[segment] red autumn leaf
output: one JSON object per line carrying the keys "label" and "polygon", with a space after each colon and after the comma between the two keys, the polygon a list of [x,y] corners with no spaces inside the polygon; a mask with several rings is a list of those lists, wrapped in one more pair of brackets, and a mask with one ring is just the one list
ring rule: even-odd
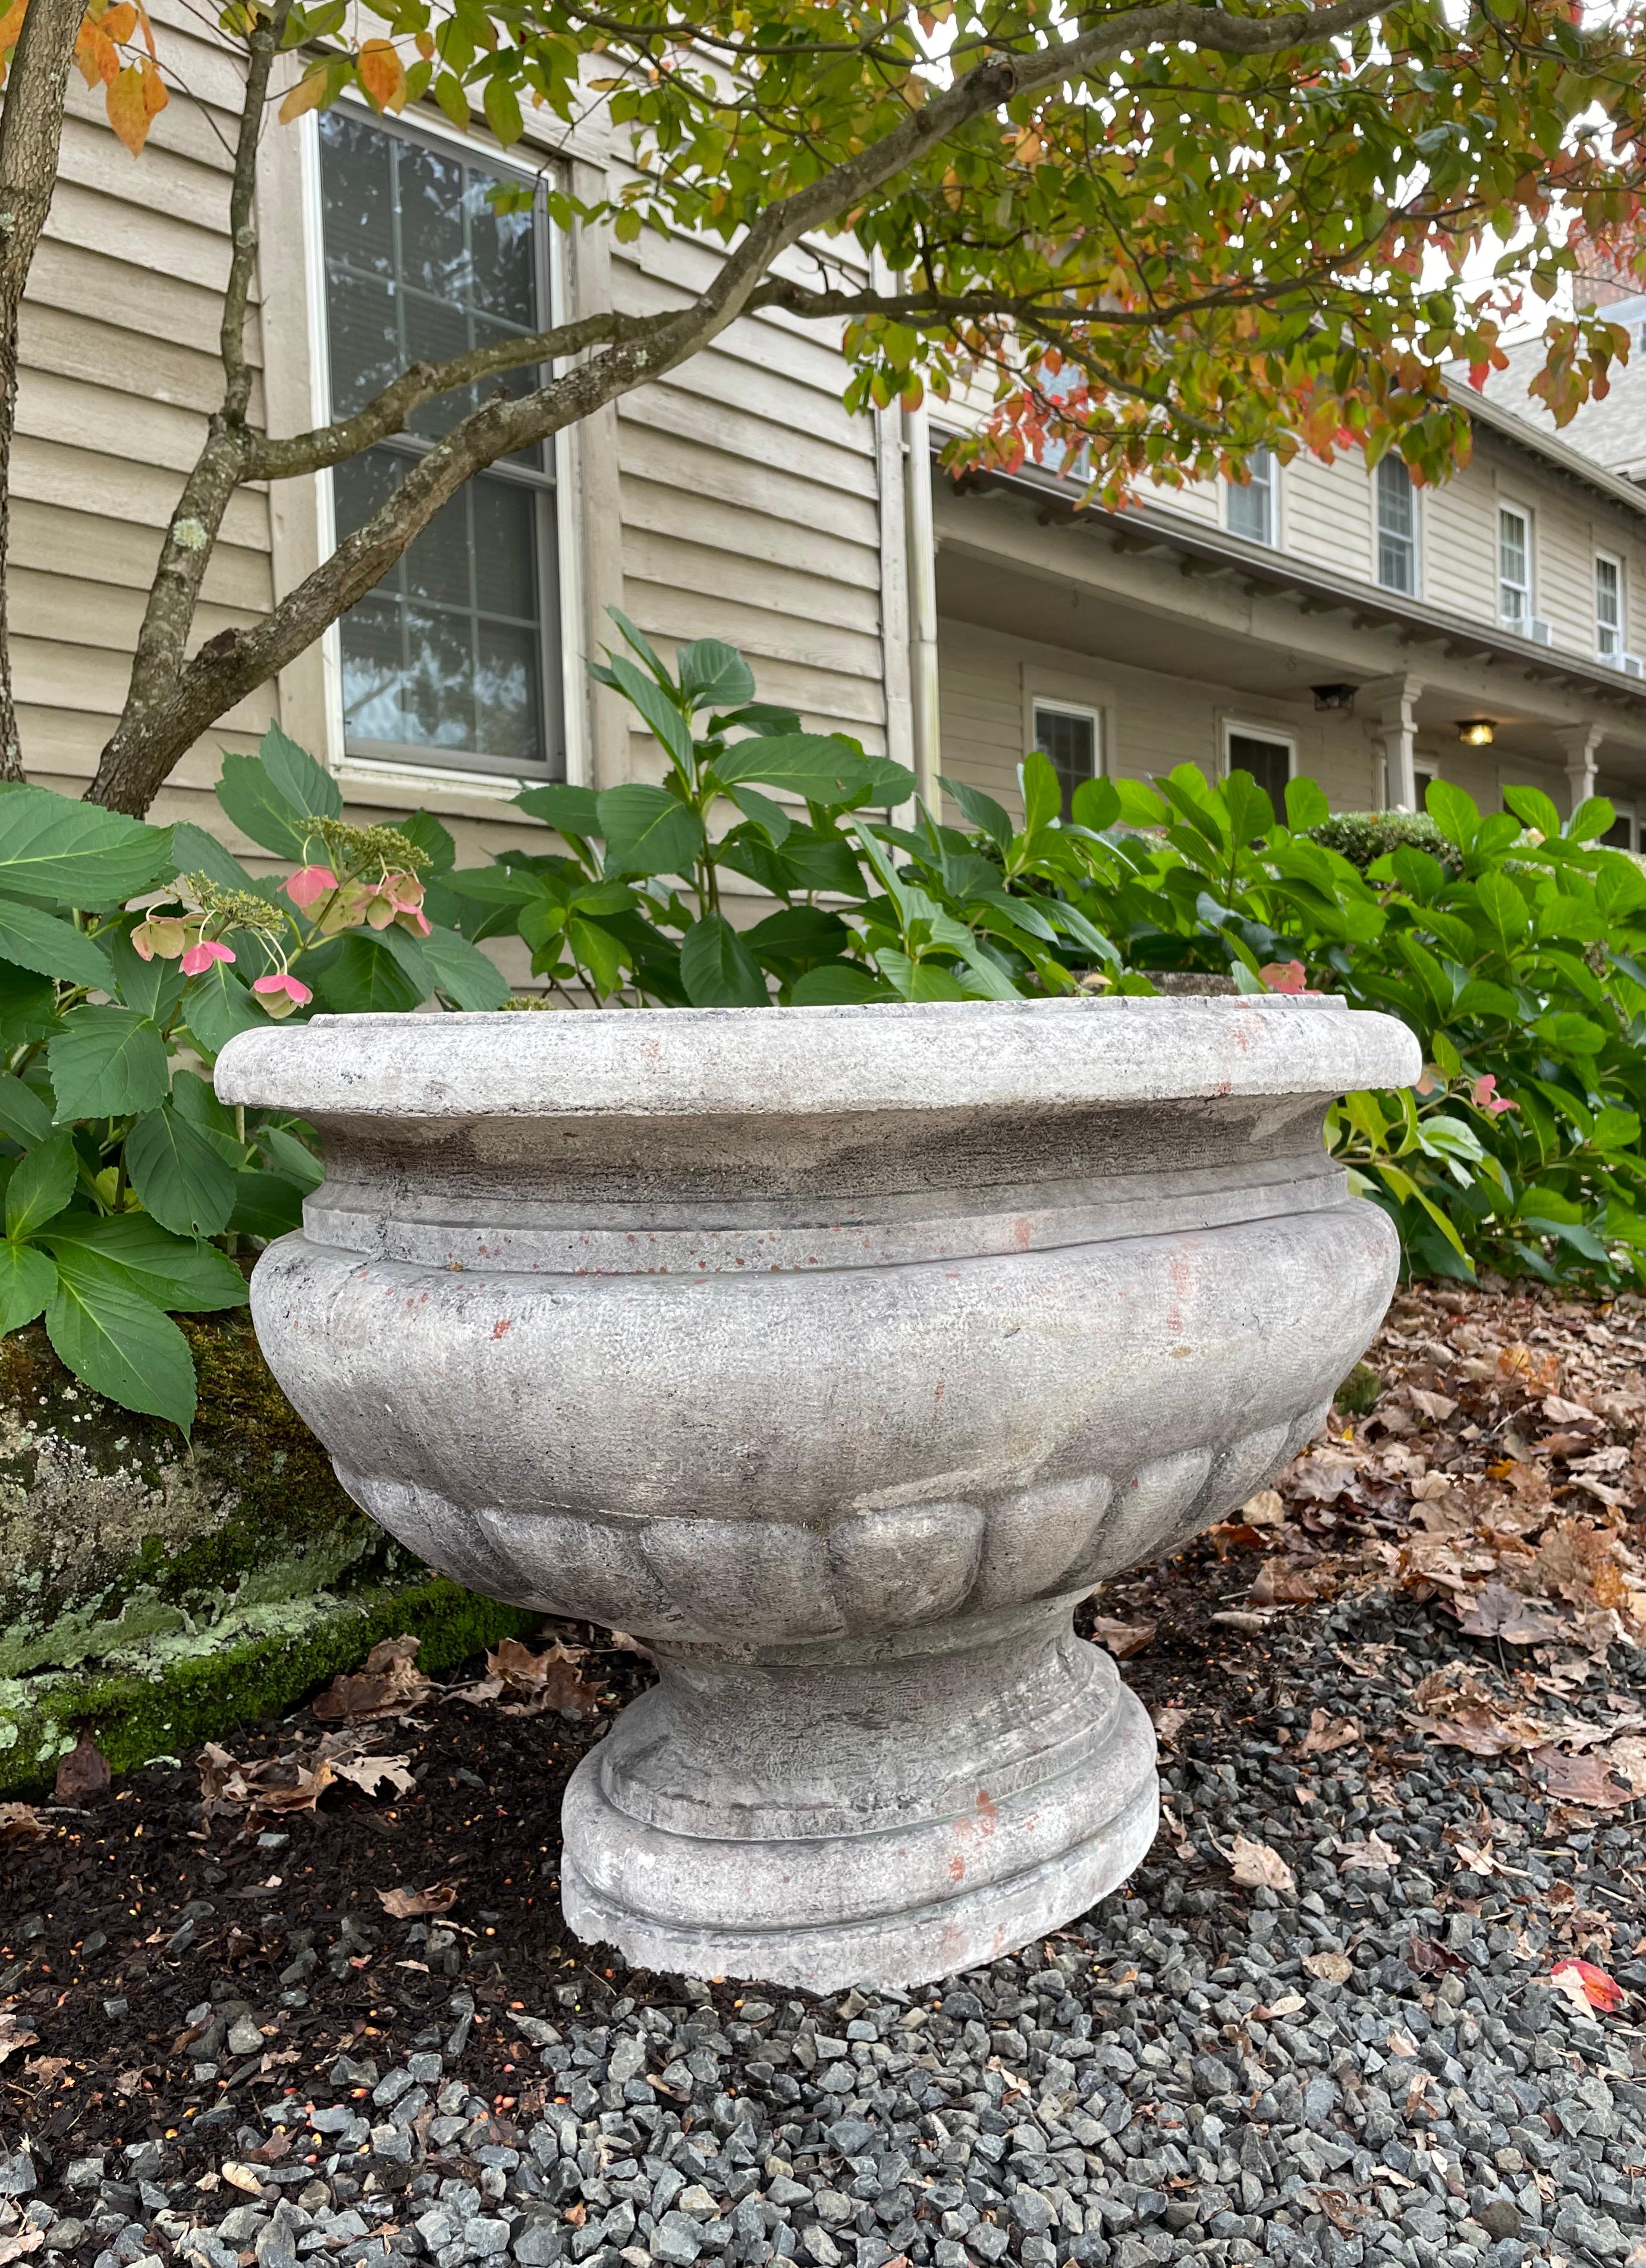
{"label": "red autumn leaf", "polygon": [[1551,1979],[1569,1992],[1570,1988],[1564,1980],[1570,1978],[1575,1981],[1591,2007],[1606,2014],[1615,2013],[1624,2006],[1628,1995],[1609,1973],[1587,1961],[1572,1958],[1556,1963],[1551,1972]]}

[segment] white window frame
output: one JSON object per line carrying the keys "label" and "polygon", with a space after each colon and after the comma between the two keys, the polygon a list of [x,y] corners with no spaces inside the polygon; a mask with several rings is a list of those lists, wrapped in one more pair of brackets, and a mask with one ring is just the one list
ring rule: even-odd
{"label": "white window frame", "polygon": [[[1371,477],[1373,492],[1372,539],[1372,575],[1377,585],[1398,597],[1418,598],[1422,591],[1422,546],[1423,523],[1420,491],[1403,460],[1392,453],[1383,457]],[[1412,526],[1410,537],[1412,582],[1408,590],[1384,582],[1381,571],[1384,534],[1382,514],[1384,468],[1394,466],[1406,474],[1411,506]]]}
{"label": "white window frame", "polygon": [[[414,795],[449,790],[464,800],[509,803],[522,788],[551,783],[586,784],[592,776],[586,703],[580,696],[586,662],[581,507],[581,437],[575,426],[544,444],[553,474],[547,494],[554,529],[555,607],[543,609],[544,723],[548,739],[557,734],[565,755],[562,775],[538,770],[517,774],[495,762],[441,761],[439,749],[400,758],[350,752],[347,746],[340,621],[329,624],[320,642],[325,700],[327,769],[342,779]],[[299,122],[310,396],[315,427],[331,422],[331,376],[319,113],[310,111]],[[428,105],[388,122],[358,93],[346,90],[335,105],[391,133],[398,125],[470,164],[481,163],[552,188],[563,170],[550,160],[535,168],[503,149],[481,128],[462,133]],[[545,217],[540,222],[540,271],[551,320],[564,317],[573,304],[571,263],[565,232]],[[313,474],[320,557],[329,557],[337,542],[332,471]],[[562,358],[549,366],[555,377],[570,366]]]}
{"label": "white window frame", "polygon": [[1044,711],[1091,722],[1093,735],[1094,769],[1089,777],[1095,779],[1106,776],[1109,766],[1105,711],[1099,706],[1030,689],[1027,702],[1030,748],[1039,747],[1039,713]]}
{"label": "white window frame", "polygon": [[[1231,480],[1224,480],[1223,525],[1226,531],[1236,535],[1238,540],[1260,544],[1268,549],[1281,549],[1281,468],[1273,449],[1267,448],[1253,453],[1266,460],[1266,477],[1260,484],[1255,478],[1244,487]],[[1233,525],[1233,500],[1237,495],[1249,496],[1258,489],[1267,498],[1266,534],[1256,537]]]}
{"label": "white window frame", "polygon": [[[1530,508],[1510,497],[1498,497],[1495,535],[1495,583],[1499,624],[1523,636],[1529,635],[1530,624],[1536,616],[1535,591],[1536,571],[1534,517]],[[1522,529],[1525,581],[1520,585],[1510,583],[1504,573],[1504,522],[1510,517],[1518,521]],[[1518,612],[1511,612],[1505,603],[1506,593],[1517,591],[1521,603]]]}
{"label": "white window frame", "polygon": [[[1219,781],[1226,781],[1234,767],[1231,760],[1231,740],[1237,735],[1260,740],[1276,746],[1284,746],[1288,753],[1288,783],[1298,777],[1298,742],[1297,735],[1283,726],[1255,719],[1227,717],[1221,719]],[[1275,815],[1283,819],[1283,812]]]}
{"label": "white window frame", "polygon": [[[1596,653],[1601,659],[1612,659],[1628,650],[1627,629],[1628,609],[1625,560],[1620,556],[1598,548],[1594,554],[1594,597]],[[1613,571],[1616,608],[1615,618],[1610,625],[1605,622],[1600,607],[1601,567],[1610,567]]]}

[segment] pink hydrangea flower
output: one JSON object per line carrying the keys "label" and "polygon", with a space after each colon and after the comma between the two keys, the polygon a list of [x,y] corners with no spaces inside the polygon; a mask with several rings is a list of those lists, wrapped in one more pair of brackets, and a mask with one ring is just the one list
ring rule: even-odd
{"label": "pink hydrangea flower", "polygon": [[184,974],[192,976],[204,973],[215,962],[233,963],[236,956],[232,950],[219,941],[201,938],[182,954],[181,966]]}
{"label": "pink hydrangea flower", "polygon": [[1496,1092],[1496,1081],[1495,1074],[1485,1074],[1475,1080],[1471,1090],[1471,1101],[1478,1108],[1495,1116],[1517,1109],[1519,1106],[1514,1100],[1498,1095]]}
{"label": "pink hydrangea flower", "polygon": [[288,1016],[298,1007],[307,1004],[313,998],[311,990],[288,971],[268,974],[254,980],[251,989],[266,1012],[276,1020]]}
{"label": "pink hydrangea flower", "polygon": [[157,956],[167,960],[175,959],[186,950],[187,937],[185,923],[180,917],[154,915],[137,925],[131,933],[130,940],[134,950],[146,961]]}
{"label": "pink hydrangea flower", "polygon": [[337,878],[330,868],[320,865],[307,865],[290,876],[283,886],[286,894],[300,909],[306,910],[337,888]]}
{"label": "pink hydrangea flower", "polygon": [[1298,960],[1294,959],[1285,963],[1268,963],[1258,972],[1261,980],[1272,992],[1287,995],[1301,995],[1308,989],[1305,966]]}

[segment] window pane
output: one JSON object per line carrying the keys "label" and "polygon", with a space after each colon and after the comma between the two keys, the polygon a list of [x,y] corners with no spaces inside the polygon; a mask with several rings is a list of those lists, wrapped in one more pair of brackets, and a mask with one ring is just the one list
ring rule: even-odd
{"label": "window pane", "polygon": [[1499,511],[1500,608],[1504,620],[1517,623],[1528,615],[1529,576],[1529,549],[1525,519],[1517,512],[1504,508]]}
{"label": "window pane", "polygon": [[1606,845],[1627,850],[1634,850],[1634,820],[1627,814],[1620,814],[1601,839]]}
{"label": "window pane", "polygon": [[1385,457],[1378,468],[1377,484],[1378,580],[1385,587],[1408,594],[1415,592],[1416,518],[1415,493],[1408,471],[1402,461]]}
{"label": "window pane", "polygon": [[1596,603],[1598,649],[1602,655],[1611,655],[1621,650],[1621,578],[1618,562],[1600,556],[1596,561]]}
{"label": "window pane", "polygon": [[[553,584],[550,533],[544,482],[481,474],[445,506],[384,581],[341,622],[348,739],[351,744],[453,750],[515,766],[541,766],[547,752],[542,610]],[[532,210],[496,215],[487,198],[501,177],[414,136],[334,111],[320,122],[332,395],[335,413],[355,409],[414,360],[438,361],[531,332],[540,326],[538,223]],[[333,497],[340,541],[364,524],[404,477],[422,450],[501,387],[518,398],[539,381],[527,367],[451,394],[416,414],[412,433],[335,470]],[[509,460],[531,475],[544,468],[547,452],[536,446]]]}
{"label": "window pane", "polygon": [[1290,745],[1241,733],[1230,733],[1228,747],[1229,770],[1246,771],[1266,791],[1277,814],[1284,813],[1286,787],[1290,777]]}
{"label": "window pane", "polygon": [[1228,522],[1231,531],[1265,544],[1273,541],[1273,459],[1268,449],[1255,453],[1251,461],[1250,480],[1245,486],[1230,482],[1228,493]]}
{"label": "window pane", "polygon": [[1096,721],[1091,716],[1035,704],[1034,713],[1035,746],[1048,757],[1062,788],[1065,814],[1069,810],[1076,788],[1096,776],[1098,755]]}

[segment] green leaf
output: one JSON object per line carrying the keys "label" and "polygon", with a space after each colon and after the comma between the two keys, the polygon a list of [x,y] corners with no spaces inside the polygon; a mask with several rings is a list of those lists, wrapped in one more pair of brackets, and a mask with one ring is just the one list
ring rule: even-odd
{"label": "green leaf", "polygon": [[1121,799],[1115,783],[1106,776],[1084,781],[1077,785],[1071,799],[1070,817],[1078,825],[1099,835],[1114,824],[1121,813]]}
{"label": "green leaf", "polygon": [[1505,958],[1512,958],[1514,946],[1529,933],[1530,916],[1524,896],[1508,876],[1495,869],[1481,875],[1476,884],[1476,898],[1491,925]]}
{"label": "green leaf", "polygon": [[417,987],[417,1005],[431,998],[435,989],[433,969],[425,954],[424,941],[395,923],[381,930],[363,932],[374,938],[380,950],[396,963],[408,983]]}
{"label": "green leaf", "polygon": [[966,783],[944,777],[940,779],[940,785],[953,800],[968,823],[995,843],[1003,853],[1010,850],[1016,830],[1010,814],[995,799]]}
{"label": "green leaf", "polygon": [[728,790],[731,800],[750,822],[761,828],[775,848],[780,848],[788,836],[793,822],[779,805],[755,789],[745,784],[737,784]]}
{"label": "green leaf", "polygon": [[190,822],[179,822],[172,827],[173,864],[178,873],[202,873],[221,887],[266,895],[268,885],[252,875],[217,838]]}
{"label": "green leaf", "polygon": [[0,1243],[0,1337],[38,1318],[55,1290],[56,1270],[49,1256],[32,1247],[6,1241]]}
{"label": "green leaf", "polygon": [[5,1225],[7,1238],[25,1241],[65,1209],[73,1196],[78,1178],[78,1162],[72,1136],[65,1128],[28,1151],[12,1171],[5,1189]]}
{"label": "green leaf", "polygon": [[608,670],[616,685],[644,720],[673,763],[689,772],[693,758],[693,741],[690,727],[671,690],[643,674],[623,655],[611,655],[608,659]]}
{"label": "green leaf", "polygon": [[31,1145],[46,1139],[51,1133],[52,1123],[50,1108],[36,1090],[11,1072],[0,1073],[0,1133],[20,1144]]}
{"label": "green leaf", "polygon": [[124,1155],[131,1186],[146,1211],[165,1227],[180,1235],[213,1236],[225,1229],[234,1208],[237,1176],[201,1128],[165,1104],[140,1115],[127,1137]]}
{"label": "green leaf", "polygon": [[839,962],[812,968],[795,979],[790,989],[790,1001],[796,1006],[851,1005],[885,997],[886,987],[871,969],[859,964]]}
{"label": "green leaf", "polygon": [[131,944],[129,928],[110,929],[100,941],[106,946],[114,972],[119,1002],[163,1026],[181,998],[187,982],[178,961],[157,957],[144,961]]}
{"label": "green leaf", "polygon": [[461,1011],[495,1011],[510,998],[510,983],[489,956],[455,931],[437,926],[418,942],[423,960],[432,972],[434,988]]}
{"label": "green leaf", "polygon": [[170,1106],[203,1130],[231,1145],[237,1152],[245,1146],[237,1141],[234,1109],[218,1100],[210,1084],[193,1071],[173,1069]]}
{"label": "green leaf", "polygon": [[182,1007],[187,1028],[202,1054],[213,1060],[231,1037],[241,1032],[265,1027],[270,1020],[255,1005],[248,989],[228,965],[216,961],[205,973],[190,980]]}
{"label": "green leaf", "polygon": [[1606,1105],[1597,1114],[1592,1138],[1597,1146],[1606,1150],[1633,1151],[1639,1145],[1642,1120],[1635,1112]]}
{"label": "green leaf", "polygon": [[577,966],[586,972],[598,996],[603,998],[621,987],[628,956],[621,941],[600,924],[576,916],[566,923],[564,936],[567,948]]}
{"label": "green leaf", "polygon": [[255,1236],[267,1242],[302,1227],[302,1189],[280,1174],[250,1170],[236,1177],[236,1206],[230,1224],[237,1233]]}
{"label": "green leaf", "polygon": [[68,1369],[95,1391],[126,1408],[169,1419],[187,1432],[195,1410],[195,1373],[190,1350],[179,1328],[158,1306],[77,1255],[59,1257],[56,1285],[46,1307],[46,1328],[53,1347]]}
{"label": "green leaf", "polygon": [[138,1011],[113,1005],[86,1005],[70,1011],[47,1050],[47,1064],[55,1099],[55,1122],[60,1124],[85,1117],[112,1117],[146,1109],[162,1101],[170,1090],[165,1046],[156,1026]]}
{"label": "green leaf", "polygon": [[697,813],[660,787],[630,782],[599,792],[598,802],[601,829],[606,838],[607,871],[615,873],[687,875],[704,848],[704,830]]}
{"label": "green leaf", "polygon": [[170,830],[148,826],[92,804],[30,785],[14,785],[5,795],[4,828],[0,828],[0,887],[85,908],[109,906],[146,887],[166,870],[171,850]]}
{"label": "green leaf", "polygon": [[718,640],[704,639],[689,643],[679,648],[676,658],[680,686],[694,711],[727,709],[740,706],[753,699],[754,677],[743,656],[730,645]]}
{"label": "green leaf", "polygon": [[394,948],[385,946],[382,933],[364,930],[346,933],[302,956],[301,978],[312,985],[320,1006],[334,1013],[404,1012],[418,1007],[430,989],[403,971]]}
{"label": "green leaf", "polygon": [[236,1265],[216,1247],[174,1237],[147,1215],[132,1212],[106,1216],[76,1209],[56,1218],[41,1233],[40,1240],[60,1260],[85,1266],[94,1264],[129,1288],[164,1307],[182,1312],[218,1311],[247,1304],[246,1283]]}
{"label": "green leaf", "polygon": [[1588,1057],[1596,1053],[1606,1042],[1608,1035],[1601,1025],[1572,1011],[1556,1011],[1539,1019],[1532,1029],[1560,1054]]}
{"label": "green leaf", "polygon": [[1165,800],[1143,781],[1121,777],[1114,782],[1121,806],[1121,817],[1129,827],[1153,828],[1164,825],[1168,816],[1168,806]]}
{"label": "green leaf", "polygon": [[1610,830],[1615,821],[1614,806],[1606,798],[1591,798],[1584,800],[1574,813],[1566,825],[1565,835],[1569,841],[1580,843],[1595,841]]}
{"label": "green leaf", "polygon": [[217,801],[230,821],[254,842],[280,857],[301,862],[306,855],[310,836],[303,808],[276,789],[268,769],[260,758],[225,752],[216,792]]}
{"label": "green leaf", "polygon": [[1231,840],[1238,844],[1267,834],[1275,823],[1272,799],[1253,775],[1237,767],[1231,770],[1223,784],[1223,793],[1228,812]]}
{"label": "green leaf", "polygon": [[624,613],[615,606],[608,606],[606,611],[633,650],[638,653],[658,684],[666,688],[672,681],[668,671],[643,634]]}
{"label": "green leaf", "polygon": [[258,1146],[276,1173],[296,1185],[303,1196],[312,1194],[326,1179],[326,1169],[320,1160],[290,1130],[278,1127],[263,1128],[256,1138]]}
{"label": "green leaf", "polygon": [[1540,791],[1530,786],[1510,786],[1503,789],[1503,800],[1509,810],[1527,828],[1535,829],[1547,839],[1559,837],[1562,831],[1561,821],[1552,800]]}
{"label": "green leaf", "polygon": [[854,808],[871,804],[879,808],[889,809],[907,802],[915,794],[916,782],[913,770],[883,755],[860,754],[863,770],[861,783],[852,790],[851,801]]}
{"label": "green leaf", "polygon": [[99,945],[70,923],[20,901],[0,898],[0,960],[61,981],[96,989],[114,990],[114,980],[111,964]]}
{"label": "green leaf", "polygon": [[746,781],[784,790],[808,802],[827,806],[855,792],[864,782],[864,762],[861,750],[845,736],[802,733],[754,737],[734,744],[714,760],[714,777],[727,788]]}
{"label": "green leaf", "polygon": [[0,960],[0,1055],[7,1054],[18,1046],[49,1036],[57,1025],[55,985],[48,978],[27,972]]}
{"label": "green leaf", "polygon": [[1331,815],[1329,800],[1315,781],[1299,775],[1288,782],[1285,792],[1286,824],[1293,833],[1300,834],[1326,821]]}
{"label": "green leaf", "polygon": [[1025,814],[1025,831],[1032,834],[1062,817],[1062,792],[1055,771],[1043,751],[1034,748],[1027,754],[1018,767],[1018,777]]}
{"label": "green leaf", "polygon": [[309,753],[272,722],[260,744],[259,755],[276,793],[299,813],[308,816],[342,817],[343,809],[343,797],[335,781]]}
{"label": "green leaf", "polygon": [[394,821],[396,829],[428,855],[430,864],[426,872],[430,878],[448,873],[454,865],[457,853],[454,841],[450,832],[440,820],[429,811],[419,809]]}
{"label": "green leaf", "polygon": [[1465,850],[1473,843],[1479,828],[1481,816],[1478,806],[1464,791],[1449,782],[1437,779],[1429,781],[1425,796],[1426,808],[1448,839]]}
{"label": "green leaf", "polygon": [[680,979],[694,1006],[761,1006],[770,998],[766,980],[753,955],[731,925],[717,912],[702,916],[686,932],[680,946]]}
{"label": "green leaf", "polygon": [[812,905],[782,909],[741,933],[744,942],[763,964],[780,973],[805,962],[834,960],[843,954],[852,942],[851,932],[837,915]]}
{"label": "green leaf", "polygon": [[[596,793],[592,788],[560,783],[525,789],[513,799],[517,806],[566,836],[582,838],[600,838],[605,831],[600,821]],[[461,870],[465,873],[485,872],[492,870]]]}

